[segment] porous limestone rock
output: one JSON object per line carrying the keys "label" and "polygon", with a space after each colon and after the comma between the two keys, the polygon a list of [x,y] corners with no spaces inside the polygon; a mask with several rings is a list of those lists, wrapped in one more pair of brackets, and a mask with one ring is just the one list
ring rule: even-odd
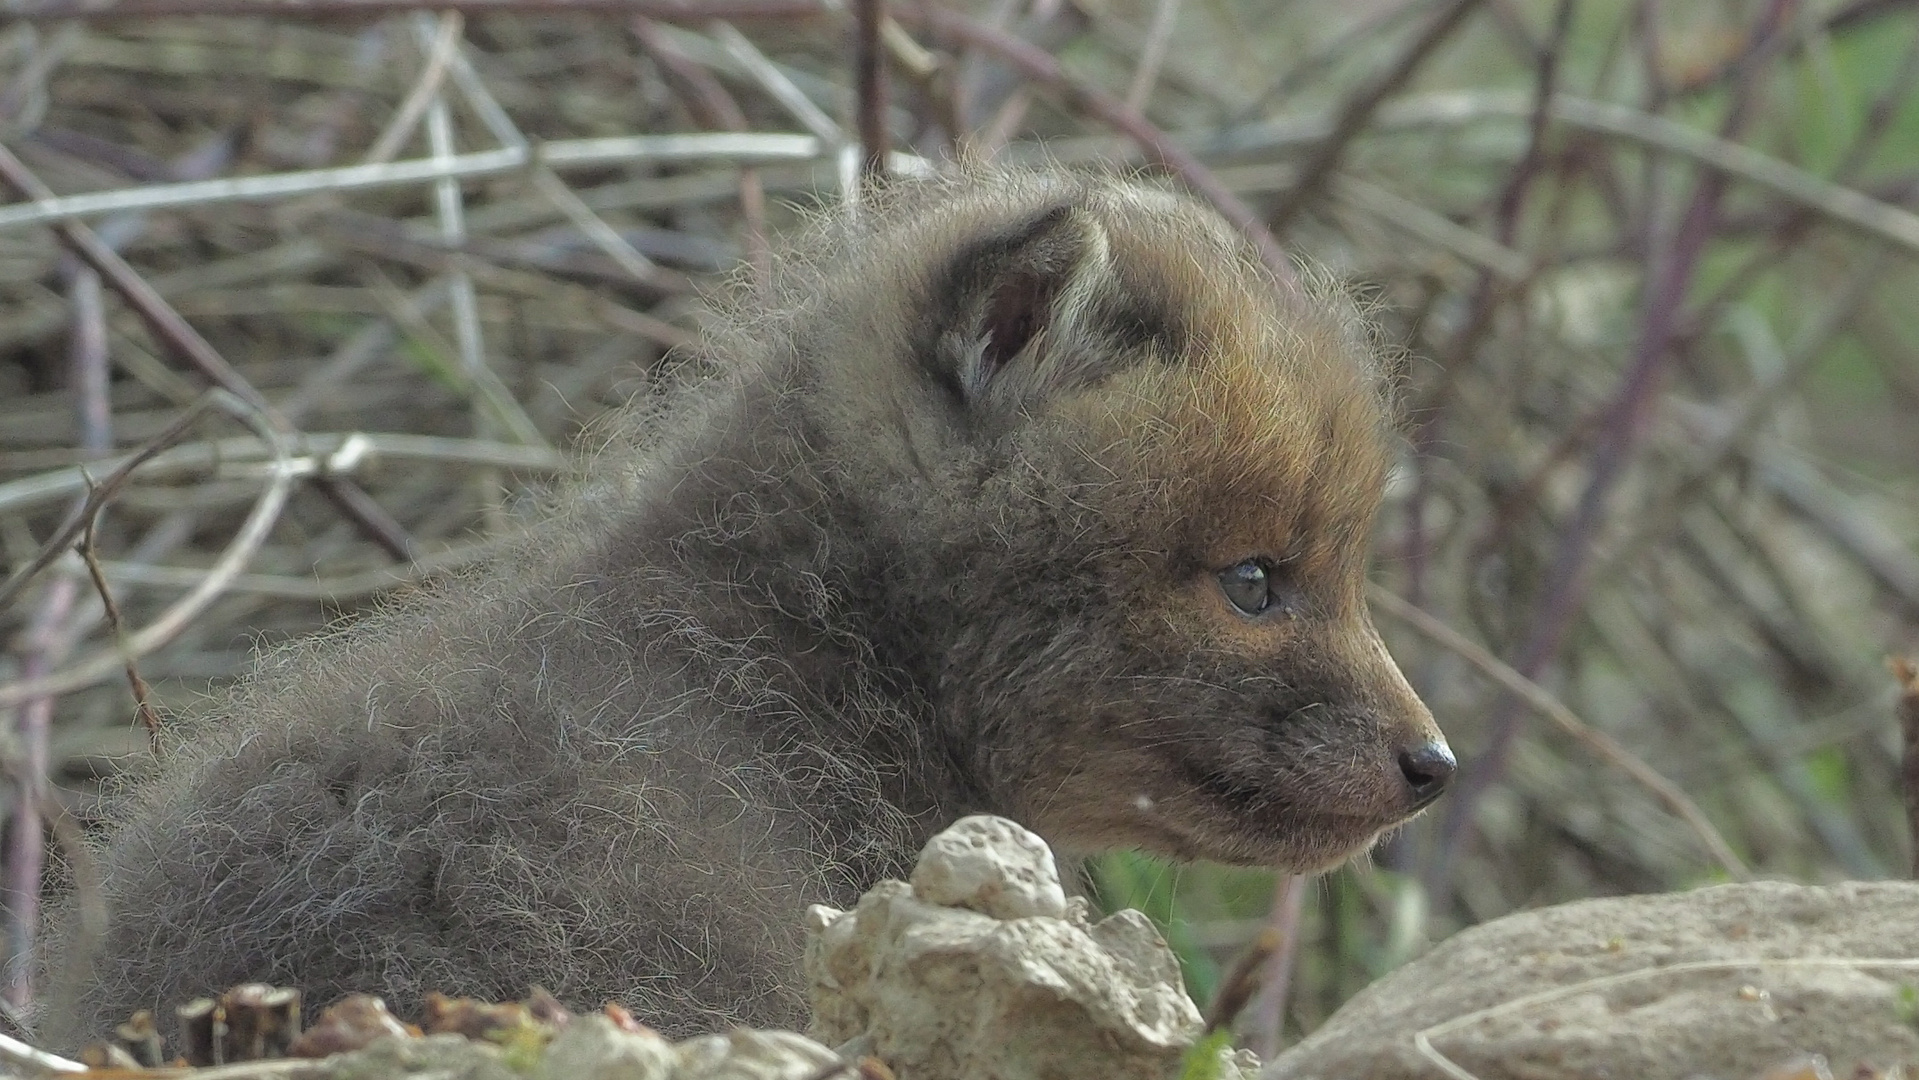
{"label": "porous limestone rock", "polygon": [[1910,988],[1919,983],[1919,883],[1858,881],[1824,888],[1758,881],[1671,894],[1590,900],[1521,913],[1462,932],[1359,994],[1302,1043],[1270,1063],[1261,1080],[1438,1080],[1453,1075],[1420,1050],[1414,1039],[1424,1031],[1433,1050],[1479,1080],[1751,1080],[1806,1054],[1823,1055],[1835,1076],[1882,1076],[1919,1066],[1919,1035]]}
{"label": "porous limestone rock", "polygon": [[1006,819],[988,815],[975,815],[961,819],[926,843],[910,879],[914,898],[932,905],[966,908],[1002,920],[1039,916],[1058,918],[1066,915],[1066,899],[1052,851],[1037,835]]}
{"label": "porous limestone rock", "polygon": [[[844,1061],[836,1052],[794,1032],[738,1029],[723,1035],[706,1035],[674,1045],[652,1031],[625,1028],[601,1014],[574,1018],[543,1046],[505,1047],[494,1041],[450,1033],[423,1036],[382,1036],[363,1048],[310,1060],[257,1061],[180,1073],[183,1079],[204,1074],[226,1080],[813,1080]],[[12,1076],[0,1063],[0,1076]]]}
{"label": "porous limestone rock", "polygon": [[633,1031],[624,1029],[606,1016],[590,1015],[576,1018],[560,1031],[547,1046],[540,1060],[541,1080],[669,1080],[680,1056],[671,1043],[653,1031]]}
{"label": "porous limestone rock", "polygon": [[794,1032],[738,1029],[728,1033],[705,1035],[674,1045],[652,1031],[627,1031],[602,1015],[577,1018],[554,1037],[541,1058],[538,1075],[544,1080],[809,1080],[842,1060],[834,1051]]}
{"label": "porous limestone rock", "polygon": [[[891,1067],[900,1080],[1020,1080],[1048,1078],[1167,1080],[1202,1030],[1201,1015],[1184,991],[1176,958],[1145,915],[1127,910],[1093,923],[1083,900],[1066,900],[1051,853],[1039,838],[1005,819],[977,817],[963,820],[927,844],[912,883],[881,881],[849,913],[817,905],[808,914],[806,964],[815,1010],[814,1036],[833,1046],[853,1041]],[[1246,1056],[1225,1054],[1219,1076],[1232,1080],[1249,1064]]]}
{"label": "porous limestone rock", "polygon": [[822,1075],[828,1067],[843,1064],[843,1059],[831,1050],[804,1036],[788,1031],[737,1029],[727,1034],[702,1036],[680,1044],[678,1063],[671,1080],[807,1080]]}
{"label": "porous limestone rock", "polygon": [[[439,1034],[422,1037],[384,1036],[358,1050],[334,1055],[313,1063],[312,1071],[299,1074],[312,1080],[387,1080],[410,1077],[432,1077],[438,1080],[523,1080],[503,1060],[497,1047],[454,1034]],[[228,1070],[229,1075],[250,1071],[247,1065]],[[264,1063],[252,1063],[266,1072]]]}

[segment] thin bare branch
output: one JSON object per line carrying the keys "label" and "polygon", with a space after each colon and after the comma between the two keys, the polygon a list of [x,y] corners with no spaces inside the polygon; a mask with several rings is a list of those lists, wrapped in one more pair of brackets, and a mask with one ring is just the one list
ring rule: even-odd
{"label": "thin bare branch", "polygon": [[[89,228],[76,222],[64,221],[54,226],[64,242],[78,257],[94,269],[137,311],[156,336],[180,353],[215,384],[249,403],[264,416],[272,416],[271,406],[141,276]],[[0,144],[0,177],[30,199],[43,202],[55,196],[6,146]]]}
{"label": "thin bare branch", "polygon": [[[84,562],[91,581],[102,603],[106,624],[116,643],[125,651],[125,636],[123,619],[98,557],[95,536],[97,514],[90,517],[77,550]],[[150,701],[150,689],[144,678],[140,675],[136,658],[127,652],[125,663],[125,672],[136,709],[136,716],[148,734],[150,751],[157,757],[161,754],[161,722]]]}
{"label": "thin bare branch", "polygon": [[1132,139],[1152,162],[1177,175],[1253,241],[1271,271],[1290,287],[1298,288],[1297,276],[1287,256],[1261,218],[1213,174],[1194,154],[1182,147],[1126,103],[1067,72],[1051,54],[1007,32],[972,21],[959,14],[937,6],[904,5],[893,13],[902,22],[920,24],[947,38],[993,53],[1028,79],[1060,97],[1066,107],[1080,109]]}
{"label": "thin bare branch", "polygon": [[1597,755],[1631,777],[1691,828],[1713,860],[1735,879],[1747,880],[1752,873],[1712,823],[1683,791],[1608,735],[1584,722],[1554,695],[1447,624],[1378,585],[1368,583],[1367,600],[1467,662]]}
{"label": "thin bare branch", "polygon": [[[686,90],[687,107],[705,128],[742,133],[748,129],[747,118],[732,95],[708,69],[691,59],[653,21],[637,16],[628,24],[641,44]],[[757,290],[764,296],[771,284],[771,249],[766,230],[766,192],[756,168],[742,166],[739,173],[739,196],[743,220],[747,263],[752,269]],[[902,37],[896,24],[889,19],[884,23]]]}
{"label": "thin bare branch", "polygon": [[413,135],[431,103],[437,98],[453,57],[457,53],[464,25],[463,15],[456,10],[443,13],[436,22],[425,64],[414,85],[362,159],[364,164],[376,164],[390,161]]}
{"label": "thin bare branch", "polygon": [[1896,711],[1902,742],[1901,776],[1911,850],[1911,875],[1919,880],[1919,668],[1911,658],[1895,657],[1888,661],[1898,687],[1899,695]]}
{"label": "thin bare branch", "polygon": [[[304,433],[299,441],[307,454],[291,459],[288,467],[299,474],[346,473],[377,460],[411,460],[558,472],[570,466],[567,457],[549,448],[499,442],[394,433]],[[142,468],[142,475],[154,479],[202,472],[216,466],[262,472],[256,465],[274,456],[271,443],[256,436],[237,436],[177,446],[160,454]],[[0,513],[8,513],[87,492],[88,484],[85,470],[72,466],[0,484]],[[125,466],[132,456],[100,462],[100,468],[117,469]],[[65,543],[71,544],[78,530],[67,535]]]}
{"label": "thin bare branch", "polygon": [[1286,874],[1278,881],[1265,932],[1277,940],[1276,946],[1266,958],[1252,1034],[1253,1047],[1263,1060],[1273,1060],[1283,1047],[1285,1014],[1300,949],[1300,924],[1309,877],[1302,874]]}
{"label": "thin bare branch", "polygon": [[57,671],[0,686],[0,708],[71,691],[107,679],[131,657],[141,657],[171,640],[220,595],[228,580],[244,570],[277,519],[297,475],[287,439],[260,411],[235,395],[223,394],[212,397],[223,408],[228,408],[254,428],[272,449],[265,487],[243,525],[202,582],[144,628],[125,639],[124,647],[96,652]]}
{"label": "thin bare branch", "polygon": [[1175,27],[1181,0],[1158,0],[1153,20],[1124,102],[1132,109],[1143,112],[1156,84]]}
{"label": "thin bare branch", "polygon": [[[1282,946],[1283,938],[1280,929],[1270,925],[1265,927],[1242,949],[1221,979],[1204,1017],[1204,1029],[1210,1032],[1229,1026],[1251,1001],[1263,984],[1263,975],[1272,956]],[[1279,887],[1283,893],[1293,878],[1289,876]]]}
{"label": "thin bare branch", "polygon": [[[83,20],[93,22],[151,19],[186,16],[267,16],[292,19],[370,19],[420,10],[418,0],[117,0],[104,4],[86,0],[10,0],[0,10],[6,17],[42,21]],[[664,22],[699,24],[716,19],[735,21],[800,21],[825,17],[830,10],[817,0],[435,0],[434,10],[455,10],[470,15],[513,13],[560,15],[571,12],[606,12],[624,15],[638,14]]]}
{"label": "thin bare branch", "polygon": [[861,147],[861,170],[863,181],[869,183],[884,178],[887,168],[888,142],[886,115],[888,97],[885,76],[885,54],[881,41],[881,28],[886,19],[884,0],[854,0],[854,44],[852,48],[857,126]]}
{"label": "thin bare branch", "polygon": [[229,202],[266,202],[304,194],[372,189],[514,173],[537,162],[556,169],[645,162],[667,163],[718,160],[746,163],[814,160],[825,156],[819,140],[809,135],[773,133],[695,133],[558,140],[533,148],[506,148],[395,162],[142,187],[69,196],[55,196],[49,191],[31,196],[32,202],[0,207],[0,230],[134,209],[159,209]]}
{"label": "thin bare branch", "polygon": [[[4,716],[7,704],[16,705],[9,733],[17,751],[5,763],[16,794],[7,823],[4,874],[6,931],[6,966],[3,998],[10,1007],[23,1010],[32,1004],[36,945],[38,935],[45,836],[39,808],[48,793],[48,748],[56,691],[45,691],[0,705],[0,716]],[[62,662],[74,642],[69,620],[79,591],[75,578],[63,575],[51,582],[23,636],[21,674],[28,682],[42,679]]]}
{"label": "thin bare branch", "polygon": [[1351,98],[1341,110],[1330,134],[1317,146],[1302,168],[1293,189],[1268,218],[1268,228],[1282,236],[1320,191],[1351,145],[1383,103],[1403,87],[1442,43],[1451,37],[1483,0],[1452,0],[1386,73]]}
{"label": "thin bare branch", "polygon": [[[322,577],[258,574],[237,574],[226,588],[229,593],[284,599],[340,603],[414,584],[435,573],[476,565],[498,553],[503,548],[498,537],[451,546],[442,551],[421,553],[408,563],[377,567],[363,572]],[[207,575],[205,568],[158,566],[147,563],[102,560],[101,569],[108,581],[123,589],[129,586],[186,590],[195,586]]]}
{"label": "thin bare branch", "polygon": [[[209,392],[161,432],[132,454],[118,461],[102,482],[93,485],[83,469],[61,474],[72,479],[59,490],[47,490],[41,498],[56,498],[69,491],[85,490],[85,500],[41,547],[34,557],[12,574],[0,588],[0,610],[9,606],[33,578],[69,550],[105,503],[114,497],[134,471],[177,443],[210,411],[218,407],[217,397],[224,391]],[[7,508],[7,501],[0,496],[0,509]]]}
{"label": "thin bare branch", "polygon": [[740,31],[726,22],[721,21],[711,24],[709,32],[725,51],[790,115],[819,140],[830,155],[846,142],[843,130],[797,84]]}
{"label": "thin bare branch", "polygon": [[[1558,652],[1587,598],[1594,539],[1606,521],[1612,496],[1642,440],[1656,392],[1674,356],[1673,348],[1694,273],[1711,238],[1727,184],[1723,173],[1708,173],[1698,179],[1672,236],[1649,256],[1637,334],[1630,362],[1607,406],[1579,500],[1558,535],[1543,586],[1512,666],[1529,679],[1539,674]],[[1493,710],[1488,747],[1461,771],[1444,824],[1444,842],[1448,853],[1462,836],[1481,795],[1503,772],[1523,718],[1512,698],[1502,697]],[[1754,108],[1761,65],[1749,68],[1722,126],[1722,138],[1729,142],[1741,133]],[[1755,54],[1767,52],[1793,0],[1770,0],[1751,47]]]}

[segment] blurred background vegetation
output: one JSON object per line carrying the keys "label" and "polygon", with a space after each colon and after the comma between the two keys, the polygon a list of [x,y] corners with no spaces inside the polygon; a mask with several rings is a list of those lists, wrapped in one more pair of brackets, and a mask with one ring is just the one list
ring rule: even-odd
{"label": "blurred background vegetation", "polygon": [[[1407,438],[1378,536],[1376,619],[1466,764],[1456,793],[1359,864],[1289,888],[1269,873],[1102,857],[1085,874],[1101,904],[1141,906],[1166,928],[1201,1002],[1260,928],[1277,922],[1293,942],[1241,1029],[1264,1049],[1309,1030],[1362,985],[1457,928],[1535,904],[1765,875],[1810,881],[1903,875],[1908,861],[1887,656],[1919,648],[1919,4],[1878,0],[993,0],[966,7],[899,0],[881,36],[892,91],[883,121],[901,169],[974,157],[1147,165],[1175,174],[1365,298],[1403,369]],[[518,492],[547,483],[593,442],[593,417],[631,395],[702,327],[701,290],[743,261],[752,270],[798,211],[856,191],[858,113],[849,14],[808,0],[711,0],[725,8],[631,0],[465,0],[466,15],[405,12],[382,0],[306,0],[274,17],[234,13],[241,0],[123,0],[106,15],[67,0],[4,0],[0,28],[0,133],[15,194],[103,196],[0,207],[0,561],[18,578],[44,550],[58,558],[0,598],[9,1003],[22,1004],[39,870],[87,828],[101,779],[148,751],[97,589],[59,531],[85,494],[75,464],[104,479],[121,456],[164,434],[172,446],[119,489],[96,529],[98,563],[155,704],[176,709],[245,668],[252,648],[320,627],[433,570],[484,559]],[[277,510],[263,464],[275,447],[301,475]]]}

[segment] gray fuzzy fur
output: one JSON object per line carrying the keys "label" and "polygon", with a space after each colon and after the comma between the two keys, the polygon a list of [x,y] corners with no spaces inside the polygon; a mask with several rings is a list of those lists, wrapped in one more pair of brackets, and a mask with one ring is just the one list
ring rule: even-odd
{"label": "gray fuzzy fur", "polygon": [[[1129,181],[1032,173],[910,184],[857,217],[824,222],[782,264],[768,308],[735,311],[689,386],[635,405],[579,483],[505,555],[324,636],[275,651],[204,715],[171,727],[165,759],[125,791],[101,857],[111,925],[103,940],[70,943],[43,1029],[66,1044],[126,1016],[248,980],[302,987],[313,1008],[351,990],[381,992],[404,1014],[429,990],[512,999],[536,983],[580,1007],[620,1000],[645,1022],[677,1035],[731,1023],[802,1024],[797,931],[807,903],[848,904],[877,877],[901,874],[924,839],[962,813],[1015,815],[1072,850],[1141,846],[1170,855],[1317,867],[1349,855],[1410,810],[1389,763],[1395,747],[1437,734],[1373,636],[1356,591],[1387,443],[1376,376],[1339,311],[1288,301],[1211,211]],[[1215,433],[1131,399],[1102,403],[1119,374],[1230,358],[1286,394]],[[1214,537],[1245,535],[1302,569],[1300,613],[1283,626],[1239,626],[1209,591]],[[1270,463],[1255,448],[1305,446]]]}

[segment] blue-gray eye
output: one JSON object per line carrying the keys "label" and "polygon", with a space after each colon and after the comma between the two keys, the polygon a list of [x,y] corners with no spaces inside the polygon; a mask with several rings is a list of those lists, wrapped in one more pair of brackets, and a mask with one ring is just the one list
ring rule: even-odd
{"label": "blue-gray eye", "polygon": [[1268,571],[1265,565],[1257,560],[1246,560],[1219,572],[1218,579],[1222,590],[1233,606],[1246,615],[1253,616],[1263,613],[1271,606],[1273,599]]}

